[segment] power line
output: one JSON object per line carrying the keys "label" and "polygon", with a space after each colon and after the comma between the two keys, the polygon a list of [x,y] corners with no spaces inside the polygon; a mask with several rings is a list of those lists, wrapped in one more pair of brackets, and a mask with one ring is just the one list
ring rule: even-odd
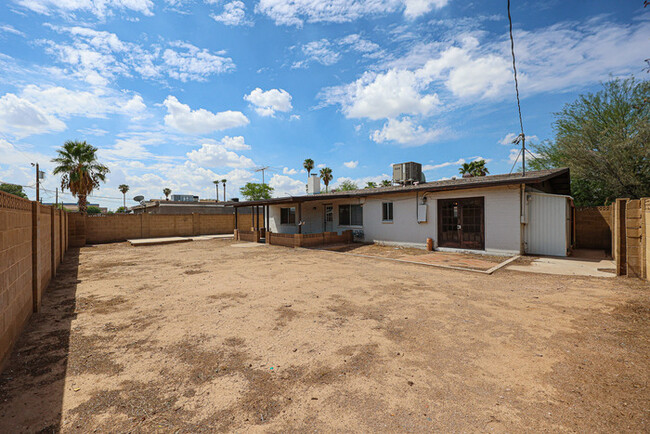
{"label": "power line", "polygon": [[512,63],[514,76],[516,95],[519,119],[521,132],[519,138],[514,140],[516,144],[520,138],[521,139],[522,145],[522,164],[523,174],[526,175],[525,152],[526,151],[525,144],[525,138],[519,93],[515,54],[514,47],[513,28],[511,15],[510,8],[510,0],[507,0],[507,12],[509,23],[509,33],[511,45]]}

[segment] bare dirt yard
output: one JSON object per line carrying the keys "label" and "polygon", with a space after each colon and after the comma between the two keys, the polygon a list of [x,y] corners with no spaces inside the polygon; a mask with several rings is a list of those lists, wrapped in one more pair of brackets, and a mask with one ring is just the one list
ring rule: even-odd
{"label": "bare dirt yard", "polygon": [[260,245],[240,247],[225,239],[136,248],[121,244],[86,247],[69,254],[55,282],[45,295],[42,312],[34,315],[0,378],[0,432],[304,432],[451,432],[649,432],[650,286],[634,279],[551,276],[501,270],[490,276],[321,251]]}

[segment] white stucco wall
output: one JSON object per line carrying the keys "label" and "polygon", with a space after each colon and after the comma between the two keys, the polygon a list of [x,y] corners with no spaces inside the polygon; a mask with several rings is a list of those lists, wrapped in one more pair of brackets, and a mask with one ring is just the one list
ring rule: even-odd
{"label": "white stucco wall", "polygon": [[[409,194],[323,202],[318,201],[302,203],[303,220],[307,223],[303,227],[302,233],[315,233],[323,231],[323,222],[324,204],[329,203],[334,206],[334,222],[333,229],[338,232],[348,229],[363,229],[365,241],[396,243],[424,246],[428,237],[432,238],[437,246],[437,199],[483,197],[485,208],[485,250],[491,253],[515,254],[520,251],[519,186],[509,186],[434,193],[426,193],[427,201],[427,223],[417,223],[417,205],[419,201],[414,192]],[[363,227],[340,226],[338,220],[338,204],[358,204],[363,205]],[[272,232],[287,233],[297,233],[297,225],[280,225],[280,206],[270,206],[270,228]],[[382,222],[382,202],[393,202],[393,223]],[[421,192],[417,197],[421,199],[423,194]]]}

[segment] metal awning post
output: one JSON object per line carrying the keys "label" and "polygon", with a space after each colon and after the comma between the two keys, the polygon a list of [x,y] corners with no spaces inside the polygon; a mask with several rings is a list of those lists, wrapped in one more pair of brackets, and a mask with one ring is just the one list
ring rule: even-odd
{"label": "metal awning post", "polygon": [[255,222],[254,217],[256,216],[254,215],[255,207],[253,206],[251,206],[251,230],[254,230]]}
{"label": "metal awning post", "polygon": [[301,234],[302,232],[302,202],[299,202],[298,205],[298,234]]}
{"label": "metal awning post", "polygon": [[269,210],[270,206],[268,204],[266,207],[265,213],[266,223],[265,227],[266,231],[269,231],[269,224],[270,226],[269,219]]}
{"label": "metal awning post", "polygon": [[256,206],[256,219],[257,223],[256,224],[256,230],[260,230],[260,205]]}
{"label": "metal awning post", "polygon": [[238,229],[238,209],[236,206],[234,209],[235,222],[234,229]]}

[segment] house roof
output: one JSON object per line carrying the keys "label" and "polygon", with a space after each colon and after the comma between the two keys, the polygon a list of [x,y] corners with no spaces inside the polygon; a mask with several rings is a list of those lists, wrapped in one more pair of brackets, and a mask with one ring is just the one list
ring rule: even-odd
{"label": "house roof", "polygon": [[529,171],[524,175],[520,173],[451,179],[403,186],[393,186],[315,194],[309,195],[291,196],[254,201],[236,202],[230,202],[226,204],[236,207],[291,203],[297,203],[317,200],[340,199],[392,194],[399,194],[407,192],[428,192],[457,190],[523,184],[539,184],[549,181],[557,181],[560,186],[557,192],[563,194],[569,194],[569,168],[564,168],[535,171]]}

